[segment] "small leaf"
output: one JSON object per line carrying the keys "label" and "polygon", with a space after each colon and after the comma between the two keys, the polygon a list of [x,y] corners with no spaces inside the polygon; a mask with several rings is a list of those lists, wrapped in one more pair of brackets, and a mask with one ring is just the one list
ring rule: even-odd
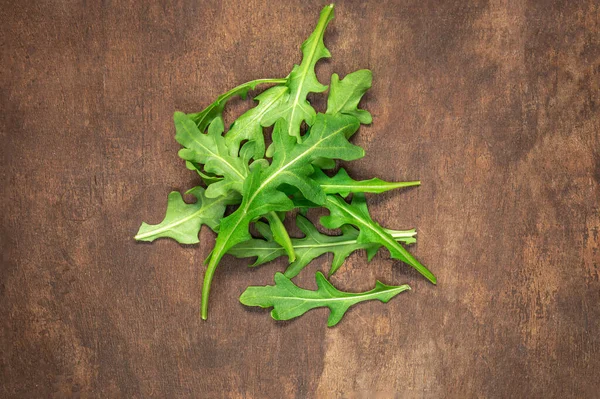
{"label": "small leaf", "polygon": [[176,191],[170,193],[168,197],[168,203],[165,217],[161,223],[156,225],[142,224],[135,238],[137,241],[153,241],[158,238],[167,237],[172,238],[183,244],[194,244],[199,242],[198,238],[198,234],[202,225],[208,225],[212,230],[217,230],[220,220],[223,216],[227,204],[235,201],[232,197],[206,198],[202,187],[195,187],[185,193],[194,195],[197,199],[197,202],[192,204],[185,203],[180,193]]}
{"label": "small leaf", "polygon": [[196,163],[188,161],[186,161],[186,168],[192,171],[196,171],[201,178],[204,183],[208,186],[219,181],[223,180],[223,177],[217,176],[204,172],[201,164]]}
{"label": "small leaf", "polygon": [[256,257],[256,261],[250,267],[254,267],[271,261],[279,257],[286,255],[286,252],[281,245],[275,242],[270,228],[267,224],[260,222],[256,222],[255,227],[265,239],[255,238],[242,242],[229,249],[227,253],[238,258],[245,258]]}
{"label": "small leaf", "polygon": [[270,314],[274,320],[289,320],[302,315],[313,308],[326,307],[330,310],[328,321],[328,327],[332,327],[338,323],[350,307],[361,302],[375,299],[385,303],[395,296],[402,292],[410,289],[409,285],[395,286],[389,286],[377,281],[374,289],[361,293],[353,293],[343,292],[334,287],[320,271],[316,273],[317,290],[313,291],[300,288],[284,275],[276,272],[274,286],[266,286],[262,287],[252,286],[247,288],[240,297],[240,302],[247,306],[258,306],[264,308],[274,307]]}
{"label": "small leaf", "polygon": [[329,177],[319,169],[315,168],[315,173],[311,176],[315,181],[319,183],[321,187],[326,194],[338,194],[346,198],[351,193],[380,193],[394,189],[420,185],[420,181],[398,182],[387,182],[377,178],[361,181],[353,180],[342,167],[335,176]]}
{"label": "small leaf", "polygon": [[337,74],[333,74],[331,80],[331,85],[328,100],[327,114],[333,114],[340,113],[354,116],[363,124],[369,124],[373,121],[369,111],[358,109],[358,105],[362,97],[371,86],[372,80],[372,74],[370,70],[360,70],[349,74],[342,81]]}

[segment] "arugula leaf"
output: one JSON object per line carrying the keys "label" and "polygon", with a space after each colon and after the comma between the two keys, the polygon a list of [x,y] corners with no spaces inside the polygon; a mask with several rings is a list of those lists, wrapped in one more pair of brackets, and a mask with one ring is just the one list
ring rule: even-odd
{"label": "arugula leaf", "polygon": [[284,184],[297,187],[307,199],[318,204],[324,202],[325,195],[318,184],[308,177],[314,170],[310,162],[319,157],[336,158],[346,160],[354,160],[364,156],[364,150],[350,143],[348,139],[360,127],[357,118],[344,115],[335,116],[318,114],[306,140],[300,144],[287,134],[285,122],[281,120],[276,124],[273,134],[273,141],[275,152],[271,165],[265,168],[257,167],[250,174],[244,184],[242,203],[236,211],[221,221],[220,230],[205,273],[202,295],[202,317],[207,318],[208,299],[212,277],[223,255],[236,244],[251,239],[248,229],[251,221],[271,211],[288,211],[294,207],[293,202],[278,187]]}
{"label": "arugula leaf", "polygon": [[137,234],[134,238],[139,241],[147,241],[151,242],[158,238],[165,237],[172,238],[183,244],[190,244],[199,243],[198,234],[202,225],[208,225],[212,230],[217,230],[220,220],[223,216],[226,205],[237,200],[232,196],[215,198],[206,198],[204,188],[200,187],[194,187],[185,193],[190,194],[197,198],[197,202],[192,204],[185,203],[180,193],[176,191],[171,192],[168,197],[168,203],[165,217],[162,222],[156,225],[142,224]]}
{"label": "arugula leaf", "polygon": [[340,80],[338,74],[333,74],[331,78],[330,91],[328,98],[327,114],[335,114],[340,113],[354,116],[363,124],[369,124],[373,121],[371,115],[367,110],[358,109],[358,104],[367,90],[371,87],[372,79],[372,74],[370,70],[359,70],[347,75],[344,79]]}
{"label": "arugula leaf", "polygon": [[315,168],[315,173],[311,176],[321,187],[326,194],[339,194],[345,198],[351,193],[381,193],[393,189],[420,185],[420,181],[398,182],[388,182],[375,178],[368,180],[358,181],[351,179],[345,169],[341,168],[335,176],[331,177],[328,176],[318,168]]}
{"label": "arugula leaf", "polygon": [[404,291],[410,290],[410,285],[390,286],[377,281],[374,289],[361,293],[353,293],[343,292],[334,287],[321,272],[316,272],[317,291],[313,291],[300,288],[293,283],[289,278],[279,272],[275,274],[275,286],[252,286],[247,288],[240,297],[240,302],[247,306],[258,306],[264,308],[274,307],[270,314],[274,320],[289,320],[302,315],[313,308],[326,307],[331,311],[327,323],[328,327],[333,327],[339,322],[350,307],[358,303],[375,299],[385,303],[395,296]]}
{"label": "arugula leaf", "polygon": [[391,235],[382,228],[379,224],[372,220],[369,214],[364,194],[356,193],[353,197],[351,205],[338,196],[328,195],[324,206],[330,211],[330,215],[321,217],[320,222],[327,228],[337,228],[347,224],[355,225],[360,231],[358,241],[364,243],[376,243],[387,248],[392,258],[401,260],[414,268],[431,282],[436,285],[436,279],[434,275],[405,249],[393,239]]}
{"label": "arugula leaf", "polygon": [[[296,223],[300,230],[304,233],[305,237],[301,238],[292,238],[291,243],[298,259],[289,265],[284,274],[289,278],[295,277],[309,262],[325,253],[334,253],[329,276],[333,275],[352,252],[362,249],[367,250],[370,261],[380,245],[368,243],[359,243],[357,239],[360,231],[349,225],[345,225],[341,227],[342,234],[332,236],[320,233],[308,219],[301,215],[297,215]],[[257,257],[256,261],[250,266],[254,267],[261,265],[286,254],[285,250],[275,241],[269,228],[262,223],[258,222],[254,225],[265,239],[256,238],[240,243],[230,249],[227,253],[239,258]],[[416,242],[416,231],[413,229],[405,231],[385,230],[396,240],[408,244]]]}
{"label": "arugula leaf", "polygon": [[331,54],[324,45],[323,38],[326,27],[333,18],[334,5],[330,4],[322,9],[319,20],[315,29],[301,47],[303,58],[300,65],[295,65],[287,79],[286,85],[289,89],[283,100],[275,107],[268,111],[263,120],[263,126],[270,126],[282,117],[285,121],[287,134],[296,138],[301,143],[300,127],[303,121],[309,126],[313,124],[316,112],[306,99],[309,93],[319,93],[324,91],[328,88],[318,81],[315,71],[315,65],[321,58],[329,58]]}
{"label": "arugula leaf", "polygon": [[287,77],[283,79],[259,79],[244,83],[219,96],[213,103],[203,110],[197,113],[189,114],[190,119],[194,121],[200,131],[204,132],[207,126],[217,117],[221,116],[224,108],[228,100],[237,95],[245,99],[249,91],[255,89],[257,85],[273,83],[280,84],[287,82]]}

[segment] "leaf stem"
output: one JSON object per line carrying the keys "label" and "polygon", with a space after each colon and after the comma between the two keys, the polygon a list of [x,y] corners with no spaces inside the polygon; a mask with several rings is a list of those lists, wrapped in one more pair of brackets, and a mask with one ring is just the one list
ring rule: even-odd
{"label": "leaf stem", "polygon": [[210,256],[209,264],[208,265],[204,276],[201,297],[201,318],[206,321],[208,312],[208,303],[211,285],[214,274],[219,263],[223,255],[223,251],[214,249]]}

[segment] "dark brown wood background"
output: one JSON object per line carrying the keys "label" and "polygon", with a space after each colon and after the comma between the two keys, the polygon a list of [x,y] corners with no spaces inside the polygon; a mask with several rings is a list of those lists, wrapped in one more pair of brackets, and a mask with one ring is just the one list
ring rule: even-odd
{"label": "dark brown wood background", "polygon": [[[340,2],[325,40],[334,57],[317,68],[322,82],[334,71],[344,75],[358,68],[371,68],[375,83],[363,105],[373,113],[374,125],[361,129],[355,141],[366,148],[368,156],[347,166],[356,178],[422,179],[421,188],[369,197],[372,213],[386,228],[418,227],[419,244],[412,251],[436,273],[440,284],[436,288],[398,262],[389,260],[384,250],[368,265],[363,253],[353,255],[332,281],[343,290],[371,289],[376,278],[388,283],[410,283],[414,289],[385,305],[375,301],[355,307],[336,328],[326,329],[327,310],[314,311],[292,322],[273,322],[266,311],[245,309],[236,299],[246,286],[271,283],[274,271],[285,268],[284,260],[251,271],[247,262],[226,257],[215,278],[209,322],[199,321],[198,310],[203,263],[215,237],[203,230],[200,245],[182,247],[170,240],[138,245],[132,238],[141,221],[161,221],[169,191],[191,188],[197,181],[178,157],[171,114],[176,110],[197,111],[232,86],[258,77],[284,77],[300,58],[299,45],[312,30],[323,2],[203,1],[154,2],[42,1],[2,1],[0,32],[2,50],[1,95],[2,266],[0,270],[0,398],[90,397],[155,398],[336,398],[377,392],[384,398],[497,398],[598,397],[600,366],[600,13],[597,1],[450,1]],[[322,257],[296,279],[301,286],[314,287],[314,271],[326,269],[330,258]],[[227,114],[229,121],[251,102],[236,101]]]}

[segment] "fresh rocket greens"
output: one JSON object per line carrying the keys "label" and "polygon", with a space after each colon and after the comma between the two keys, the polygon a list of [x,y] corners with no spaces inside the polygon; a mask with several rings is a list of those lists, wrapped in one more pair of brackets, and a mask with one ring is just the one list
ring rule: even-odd
{"label": "fresh rocket greens", "polygon": [[139,241],[153,241],[158,238],[167,237],[174,239],[180,243],[185,244],[194,244],[199,242],[198,235],[202,225],[207,225],[213,230],[217,230],[220,221],[223,217],[225,211],[226,205],[235,203],[235,198],[232,196],[223,196],[216,198],[207,198],[205,195],[205,189],[201,187],[195,187],[185,192],[196,197],[197,201],[192,204],[185,203],[180,193],[175,191],[169,194],[166,214],[164,219],[161,223],[154,225],[142,224],[135,239]]}
{"label": "fresh rocket greens", "polygon": [[[385,303],[399,293],[411,288],[407,285],[393,287],[378,282],[373,290],[357,294],[338,291],[319,271],[316,275],[318,290],[311,291],[300,288],[290,280],[315,258],[327,253],[333,253],[329,275],[335,273],[352,252],[365,249],[369,261],[382,246],[388,250],[391,257],[412,266],[431,282],[436,283],[435,276],[402,246],[415,242],[415,230],[392,230],[384,228],[372,219],[368,211],[364,193],[380,193],[393,189],[420,185],[419,181],[387,182],[380,179],[354,180],[343,168],[331,176],[322,170],[335,168],[336,160],[352,161],[364,157],[364,149],[349,142],[361,125],[373,122],[370,113],[357,107],[371,85],[372,75],[369,70],[360,70],[347,75],[342,79],[334,73],[327,87],[316,78],[315,67],[319,60],[331,56],[323,41],[326,27],[333,18],[333,4],[323,8],[315,30],[302,45],[302,60],[286,78],[260,79],[242,84],[220,96],[204,110],[190,114],[175,112],[175,139],[183,146],[178,155],[186,161],[186,167],[197,172],[206,187],[198,186],[186,192],[196,198],[196,203],[186,203],[178,191],[169,194],[166,214],[162,222],[156,225],[142,224],[135,239],[143,242],[168,237],[184,244],[199,243],[198,235],[203,224],[218,233],[215,244],[207,259],[202,292],[201,317],[207,319],[210,289],[213,277],[224,255],[229,254],[239,258],[255,257],[254,267],[286,255],[290,264],[284,274],[275,274],[275,286],[249,287],[239,299],[247,306],[273,307],[273,319],[285,320],[299,316],[316,307],[330,308],[329,327],[337,324],[350,306],[366,300],[377,299]],[[306,216],[296,215],[296,225],[304,234],[304,238],[291,238],[283,222],[286,213],[300,208],[303,213],[315,207],[325,207],[330,214],[321,218],[321,225],[331,229],[340,228],[340,235],[324,235]],[[244,97],[262,83],[274,85],[255,97],[258,103],[235,120],[228,130],[224,127],[223,112],[228,100],[236,96]],[[324,93],[328,88],[326,113],[317,112],[306,98],[311,93]],[[273,126],[271,145],[266,149],[264,128]],[[262,238],[251,237],[251,225],[259,232]],[[344,200],[353,194],[351,204]],[[227,217],[226,206],[233,206]]]}

